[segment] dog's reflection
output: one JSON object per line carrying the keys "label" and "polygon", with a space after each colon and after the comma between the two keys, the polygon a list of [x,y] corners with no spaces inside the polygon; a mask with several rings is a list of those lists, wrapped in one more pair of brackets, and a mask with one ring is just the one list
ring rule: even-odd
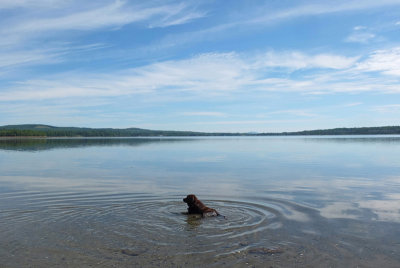
{"label": "dog's reflection", "polygon": [[195,229],[199,227],[202,223],[202,216],[199,214],[189,214],[186,212],[181,214],[185,214],[187,218],[186,217],[185,221],[190,229]]}

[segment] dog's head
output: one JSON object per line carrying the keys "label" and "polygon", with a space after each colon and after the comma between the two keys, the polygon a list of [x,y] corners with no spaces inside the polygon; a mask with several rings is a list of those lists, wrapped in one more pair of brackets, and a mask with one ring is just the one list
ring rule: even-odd
{"label": "dog's head", "polygon": [[189,205],[193,204],[198,200],[196,196],[194,194],[191,194],[187,195],[187,197],[182,200]]}

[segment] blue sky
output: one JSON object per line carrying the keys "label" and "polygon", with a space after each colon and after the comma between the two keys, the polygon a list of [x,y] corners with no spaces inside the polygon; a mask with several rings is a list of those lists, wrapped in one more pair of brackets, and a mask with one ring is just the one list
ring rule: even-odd
{"label": "blue sky", "polygon": [[249,132],[273,132],[346,127],[400,125],[400,0],[278,1],[125,1],[103,0],[96,1],[68,0],[1,0],[0,8],[0,125],[10,124],[39,123],[60,126],[109,127],[121,128],[132,127],[173,130]]}

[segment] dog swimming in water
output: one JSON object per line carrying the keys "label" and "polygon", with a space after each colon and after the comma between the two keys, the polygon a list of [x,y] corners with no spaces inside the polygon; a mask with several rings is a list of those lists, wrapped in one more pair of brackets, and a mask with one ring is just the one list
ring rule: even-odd
{"label": "dog swimming in water", "polygon": [[188,214],[199,214],[203,217],[210,216],[222,216],[222,215],[218,213],[215,209],[207,207],[193,194],[189,194],[183,200],[188,206]]}

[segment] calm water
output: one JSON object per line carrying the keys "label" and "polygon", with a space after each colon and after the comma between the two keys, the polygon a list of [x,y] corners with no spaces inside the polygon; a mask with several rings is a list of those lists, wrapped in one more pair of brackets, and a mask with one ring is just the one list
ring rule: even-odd
{"label": "calm water", "polygon": [[[110,139],[74,139],[0,140],[0,267],[141,267],[145,266],[178,267],[222,266],[237,267],[400,267],[400,136],[374,137],[266,137]],[[216,209],[226,217],[201,218],[182,214],[187,209],[181,199],[190,193],[194,193],[207,205]]]}

